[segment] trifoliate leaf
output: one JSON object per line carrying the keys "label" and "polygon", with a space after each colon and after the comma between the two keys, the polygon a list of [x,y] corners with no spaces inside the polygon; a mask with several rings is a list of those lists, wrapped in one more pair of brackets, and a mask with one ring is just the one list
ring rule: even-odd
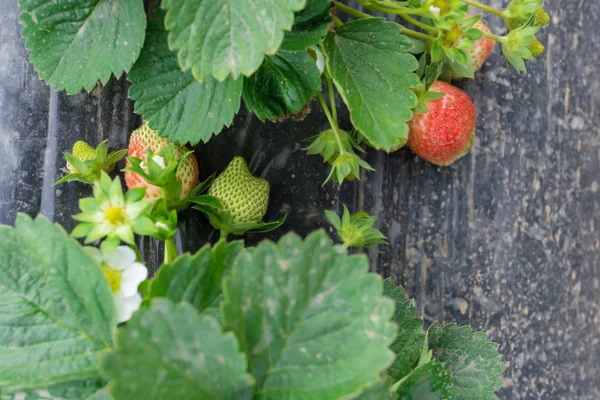
{"label": "trifoliate leaf", "polygon": [[418,360],[425,337],[423,333],[423,319],[417,318],[413,299],[407,300],[405,296],[405,290],[401,287],[395,287],[393,280],[389,278],[384,281],[384,295],[395,301],[395,310],[393,321],[398,325],[398,332],[395,340],[390,347],[396,354],[396,359],[387,372],[396,382],[409,374],[414,364]]}
{"label": "trifoliate leaf", "polygon": [[67,382],[53,385],[45,388],[24,390],[11,393],[0,392],[0,399],[3,400],[91,400],[110,400],[105,388],[106,383],[102,380],[91,380],[89,381]]}
{"label": "trifoliate leaf", "polygon": [[108,282],[94,260],[61,228],[53,225],[42,216],[32,221],[28,216],[18,215],[15,229],[0,225],[0,291],[2,295],[0,303],[0,387],[7,391],[42,387],[67,381],[95,379],[99,376],[96,359],[99,353],[112,345],[112,330],[116,325],[115,313],[112,295]]}
{"label": "trifoliate leaf", "polygon": [[414,56],[408,53],[413,47],[413,43],[401,34],[402,29],[400,25],[377,18],[369,18],[346,23],[334,32],[329,33],[324,42],[324,47],[327,58],[327,67],[344,101],[348,107],[353,125],[364,135],[373,147],[391,151],[402,139],[406,140],[408,133],[407,123],[412,117],[411,109],[417,105],[417,98],[409,88],[419,85],[419,79],[414,72],[418,65]]}
{"label": "trifoliate leaf", "polygon": [[455,324],[446,325],[442,328],[436,321],[428,330],[429,347],[433,352],[433,359],[443,363],[445,368],[452,372],[452,384],[461,399],[469,400],[498,399],[493,393],[502,387],[501,373],[507,368],[502,361],[502,357],[498,352],[498,344],[487,341],[484,332],[473,332],[469,326],[459,327]]}
{"label": "trifoliate leaf", "polygon": [[397,390],[399,400],[437,400],[460,399],[454,390],[451,385],[451,373],[443,368],[441,363],[429,362],[415,368],[412,372],[401,381]]}
{"label": "trifoliate leaf", "polygon": [[291,30],[294,20],[294,12],[302,10],[307,0],[167,0],[162,3],[162,7],[167,10],[165,25],[169,32],[169,44],[171,48],[177,50],[179,63],[183,70],[191,70],[196,79],[203,80],[211,76],[221,81],[231,74],[235,80],[241,75],[249,76],[259,68],[266,54],[272,55],[276,53],[284,39],[284,30]]}
{"label": "trifoliate leaf", "polygon": [[280,50],[295,51],[303,50],[312,45],[318,45],[326,34],[332,21],[331,14],[331,8],[332,4],[331,0],[307,0],[306,6],[303,10],[296,13],[294,23],[291,31],[286,32],[283,43]]}
{"label": "trifoliate leaf", "polygon": [[219,324],[214,318],[200,314],[190,305],[184,302],[177,305],[166,299],[155,299],[152,303],[151,309],[138,311],[124,328],[119,329],[116,338],[116,349],[105,355],[102,360],[103,371],[109,379],[109,392],[114,400],[149,399],[229,399],[238,391],[252,384],[252,377],[246,373],[247,364],[246,359],[239,351],[239,346],[233,333],[223,333]]}
{"label": "trifoliate leaf", "polygon": [[70,0],[18,0],[22,10],[19,19],[23,27],[22,33],[26,40],[26,46],[30,53],[30,59],[40,77],[52,85],[55,90],[65,90],[70,94],[75,94],[83,88],[89,91],[95,86],[98,80],[106,82],[113,72],[118,78],[124,72],[129,70],[139,55],[144,39],[146,19],[142,0],[91,0],[83,2],[77,2]]}
{"label": "trifoliate leaf", "polygon": [[135,112],[143,116],[148,121],[151,128],[157,130],[162,137],[166,137],[175,142],[196,144],[201,141],[206,142],[215,134],[219,133],[224,126],[230,125],[239,109],[243,83],[241,79],[235,81],[229,77],[221,83],[209,76],[201,82],[195,79],[191,72],[183,72],[179,66],[176,53],[170,51],[167,41],[168,35],[160,18],[164,14],[158,11],[159,19],[149,22],[144,49],[127,78],[132,84],[129,90],[129,97],[135,101]]}
{"label": "trifoliate leaf", "polygon": [[186,301],[195,307],[200,313],[214,304],[221,292],[221,283],[223,278],[229,274],[234,260],[243,248],[243,242],[238,241],[230,242],[220,241],[212,248],[208,245],[199,250],[195,255],[184,255],[178,258],[171,264],[164,265],[160,268],[156,277],[152,282],[145,302],[157,297],[165,297],[176,303]]}
{"label": "trifoliate leaf", "polygon": [[259,119],[263,121],[268,118],[272,120],[299,113],[312,98],[320,91],[321,85],[320,73],[315,62],[307,52],[303,50],[294,52],[281,51],[273,56],[267,56],[258,71],[249,78],[244,79],[243,97],[247,107],[256,114]]}
{"label": "trifoliate leaf", "polygon": [[393,354],[387,347],[395,337],[395,328],[390,320],[393,311],[392,302],[381,295],[382,285],[380,277],[368,273],[368,263],[364,256],[349,256],[341,247],[333,246],[325,233],[318,232],[311,235],[304,241],[294,234],[286,235],[278,244],[264,242],[250,251],[244,252],[237,258],[231,275],[224,285],[224,299],[221,306],[224,325],[236,333],[243,352],[249,357],[250,370],[257,382],[256,399],[295,399],[326,400],[344,398],[380,381],[381,374],[393,360]]}

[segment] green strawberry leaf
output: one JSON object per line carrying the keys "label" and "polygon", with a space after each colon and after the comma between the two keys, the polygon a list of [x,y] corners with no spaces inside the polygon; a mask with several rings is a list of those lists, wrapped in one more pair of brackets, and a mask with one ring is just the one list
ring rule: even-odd
{"label": "green strawberry leaf", "polygon": [[162,266],[159,270],[157,276],[153,279],[144,301],[148,305],[153,298],[165,297],[176,303],[183,301],[188,302],[200,312],[202,312],[213,305],[221,293],[221,280],[228,275],[234,260],[244,247],[243,242],[239,241],[230,242],[220,241],[212,248],[208,245],[204,246],[193,256],[188,254],[178,257],[173,263]]}
{"label": "green strawberry leaf", "polygon": [[48,387],[37,389],[31,389],[19,391],[12,393],[4,393],[0,392],[0,400],[46,400],[50,399],[55,400],[108,400],[110,399],[104,387],[106,383],[102,380],[90,380],[88,381],[66,382],[53,385]]}
{"label": "green strawberry leaf", "polygon": [[74,239],[70,238],[64,230],[42,217],[32,220],[28,216],[18,215],[15,228],[0,225],[0,290],[2,294],[0,305],[0,385],[6,391],[42,387],[68,381],[95,379],[99,377],[96,358],[100,352],[112,346],[112,329],[117,325],[112,294],[108,282],[95,262]]}
{"label": "green strawberry leaf", "polygon": [[318,45],[326,34],[332,21],[331,14],[331,8],[332,4],[331,0],[307,0],[307,4],[303,10],[296,13],[294,23],[291,31],[285,33],[284,41],[281,46],[281,50],[292,51],[296,51],[303,50],[310,46]]}
{"label": "green strawberry leaf", "polygon": [[445,370],[441,363],[429,362],[416,367],[412,372],[399,382],[397,391],[399,400],[436,400],[455,399],[459,398],[451,385],[451,372]]}
{"label": "green strawberry leaf", "polygon": [[350,400],[393,400],[397,398],[396,394],[391,391],[390,389],[393,383],[390,378],[383,377],[378,383],[367,388],[363,390],[360,394],[350,398]]}
{"label": "green strawberry leaf", "polygon": [[338,90],[349,109],[352,123],[366,138],[372,146],[379,149],[390,150],[405,142],[408,135],[408,122],[412,117],[411,109],[417,105],[417,96],[409,89],[419,84],[419,79],[414,72],[417,68],[418,64],[414,56],[408,53],[413,47],[413,43],[401,34],[402,27],[396,23],[386,22],[378,17],[349,22],[328,35],[323,44],[327,59],[327,68]]}
{"label": "green strawberry leaf", "polygon": [[433,359],[443,363],[445,368],[452,372],[452,385],[459,394],[461,399],[470,400],[497,399],[494,392],[502,387],[501,375],[507,366],[502,361],[502,356],[498,352],[498,344],[487,341],[484,332],[473,332],[469,326],[459,327],[455,324],[450,324],[443,327],[436,321],[428,330],[428,344],[433,353]]}
{"label": "green strawberry leaf", "polygon": [[110,381],[109,390],[112,397],[117,400],[142,399],[221,399],[232,398],[233,394],[253,383],[251,376],[246,373],[247,364],[246,359],[239,351],[239,346],[233,333],[223,333],[219,324],[215,319],[206,315],[201,315],[190,305],[184,302],[177,305],[166,299],[155,299],[149,310],[138,311],[124,328],[119,329],[116,338],[116,348],[104,356],[102,360],[103,371]]}
{"label": "green strawberry leaf", "polygon": [[307,0],[254,0],[250,2],[246,0],[165,0],[161,6],[168,11],[164,24],[169,32],[169,44],[171,48],[177,50],[179,63],[183,70],[191,70],[195,78],[202,81],[211,76],[221,81],[231,74],[235,80],[241,75],[249,76],[259,68],[266,54],[271,55],[275,54],[283,41],[285,30],[291,30],[294,20],[294,13],[304,8]]}
{"label": "green strawberry leaf", "polygon": [[299,113],[305,106],[321,89],[321,82],[320,73],[313,59],[305,50],[292,52],[282,51],[273,56],[267,56],[262,65],[255,74],[248,78],[244,79],[243,95],[246,106],[262,121],[268,118],[272,120]]}
{"label": "green strawberry leaf", "polygon": [[230,277],[224,284],[224,299],[221,307],[223,324],[235,333],[243,351],[249,359],[250,370],[257,383],[255,399],[330,399],[345,398],[381,380],[380,375],[393,360],[393,354],[387,347],[395,336],[395,328],[390,321],[393,311],[392,302],[381,295],[382,289],[381,277],[368,273],[368,264],[365,256],[348,256],[343,247],[333,246],[325,232],[316,232],[303,241],[295,234],[288,234],[276,244],[266,241],[255,248],[242,253],[236,260]]}
{"label": "green strawberry leaf", "polygon": [[64,90],[71,95],[77,93],[83,88],[89,91],[95,86],[98,80],[105,83],[113,73],[118,77],[125,71],[129,70],[139,55],[144,39],[146,19],[142,0],[91,0],[83,2],[76,2],[69,0],[18,0],[22,10],[19,19],[23,26],[22,33],[26,40],[26,46],[30,53],[30,59],[40,77],[52,85],[55,90]]}
{"label": "green strawberry leaf", "polygon": [[383,294],[395,301],[395,310],[393,320],[398,325],[398,332],[395,340],[390,347],[392,351],[396,354],[396,359],[387,372],[396,382],[410,373],[414,364],[419,358],[422,346],[425,336],[422,332],[423,330],[423,320],[416,317],[416,312],[414,303],[414,299],[406,300],[404,288],[400,287],[395,287],[392,279],[389,278],[384,281],[384,289]]}
{"label": "green strawberry leaf", "polygon": [[217,134],[226,126],[230,125],[239,109],[243,83],[241,79],[235,81],[229,77],[220,83],[210,76],[199,83],[190,72],[182,72],[179,66],[176,53],[170,51],[167,39],[168,34],[161,18],[164,12],[158,11],[159,20],[149,21],[145,46],[127,78],[132,84],[129,90],[129,97],[135,101],[135,112],[143,116],[148,121],[151,128],[157,130],[162,137],[166,137],[175,142],[188,143],[208,142],[213,134]]}

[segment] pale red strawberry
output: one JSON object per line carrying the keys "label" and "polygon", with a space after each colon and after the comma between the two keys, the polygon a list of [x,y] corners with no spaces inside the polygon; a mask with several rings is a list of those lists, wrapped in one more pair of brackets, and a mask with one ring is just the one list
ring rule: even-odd
{"label": "pale red strawberry", "polygon": [[[142,126],[133,132],[130,138],[128,157],[134,157],[145,160],[147,149],[151,149],[154,154],[158,154],[162,149],[171,143],[168,139],[160,137],[157,132],[151,129],[146,121]],[[182,182],[182,199],[188,196],[191,191],[199,184],[199,167],[195,156],[191,154],[180,165],[176,175],[177,179]],[[146,198],[153,201],[161,198],[161,191],[158,187],[148,184],[142,177],[135,173],[125,172],[125,178],[126,184],[129,189],[140,187],[146,188]],[[182,155],[189,150],[184,146],[175,144],[178,156]],[[129,161],[126,167],[130,167]]]}
{"label": "pale red strawberry", "polygon": [[408,146],[420,157],[432,163],[442,166],[447,166],[468,153],[474,141],[476,125],[476,110],[474,104],[466,93],[451,85],[441,81],[437,81],[431,86],[430,91],[444,93],[443,97],[427,102],[428,111],[424,113],[415,113],[409,124]]}
{"label": "pale red strawberry", "polygon": [[[492,52],[496,42],[493,40],[484,36],[478,40],[474,42],[474,47],[468,51],[473,65],[474,71],[478,71],[489,57]],[[485,33],[491,33],[490,29],[480,20],[472,27],[480,30]]]}

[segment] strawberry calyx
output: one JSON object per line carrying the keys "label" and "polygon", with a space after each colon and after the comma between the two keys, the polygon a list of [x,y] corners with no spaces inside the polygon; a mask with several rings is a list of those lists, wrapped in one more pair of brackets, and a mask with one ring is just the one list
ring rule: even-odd
{"label": "strawberry calyx", "polygon": [[95,149],[84,141],[77,141],[74,145],[71,153],[65,152],[64,154],[66,161],[66,168],[69,173],[54,184],[56,185],[68,181],[78,181],[90,184],[93,184],[100,179],[102,172],[108,173],[112,172],[115,166],[127,153],[127,149],[117,151],[108,153],[106,141],[101,142]]}
{"label": "strawberry calyx", "polygon": [[130,166],[124,169],[125,172],[134,173],[138,175],[142,178],[149,184],[160,188],[162,194],[162,198],[165,202],[167,210],[183,210],[188,204],[182,196],[182,182],[177,176],[177,171],[186,158],[190,157],[194,152],[188,151],[179,156],[177,150],[172,143],[162,148],[157,155],[149,148],[146,149],[146,156],[144,160],[136,157],[128,157],[127,160]]}
{"label": "strawberry calyx", "polygon": [[387,244],[385,236],[378,230],[373,227],[375,223],[375,217],[370,216],[365,212],[359,212],[351,214],[345,205],[341,220],[335,212],[331,211],[325,211],[326,217],[335,229],[340,240],[345,247],[366,248],[370,248],[380,244]]}

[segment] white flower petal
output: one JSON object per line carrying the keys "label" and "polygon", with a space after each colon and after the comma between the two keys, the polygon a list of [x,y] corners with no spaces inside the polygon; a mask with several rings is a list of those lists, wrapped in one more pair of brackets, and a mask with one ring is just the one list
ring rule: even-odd
{"label": "white flower petal", "polygon": [[131,296],[137,293],[138,288],[139,284],[143,282],[147,278],[148,274],[148,270],[143,264],[137,263],[133,263],[130,267],[123,271],[121,282],[120,292],[122,292],[124,296]]}
{"label": "white flower petal", "polygon": [[134,251],[130,247],[126,246],[120,246],[115,249],[115,251],[109,254],[103,254],[104,261],[112,268],[121,271],[125,270],[131,266],[136,260],[136,255]]}
{"label": "white flower petal", "polygon": [[103,261],[103,257],[101,251],[95,247],[90,246],[87,246],[83,247],[84,251],[90,256],[100,265]]}
{"label": "white flower petal", "polygon": [[130,319],[134,312],[138,310],[140,306],[142,301],[142,297],[137,292],[135,295],[127,297],[120,292],[114,296],[115,305],[117,313],[117,322],[120,323],[128,321]]}

